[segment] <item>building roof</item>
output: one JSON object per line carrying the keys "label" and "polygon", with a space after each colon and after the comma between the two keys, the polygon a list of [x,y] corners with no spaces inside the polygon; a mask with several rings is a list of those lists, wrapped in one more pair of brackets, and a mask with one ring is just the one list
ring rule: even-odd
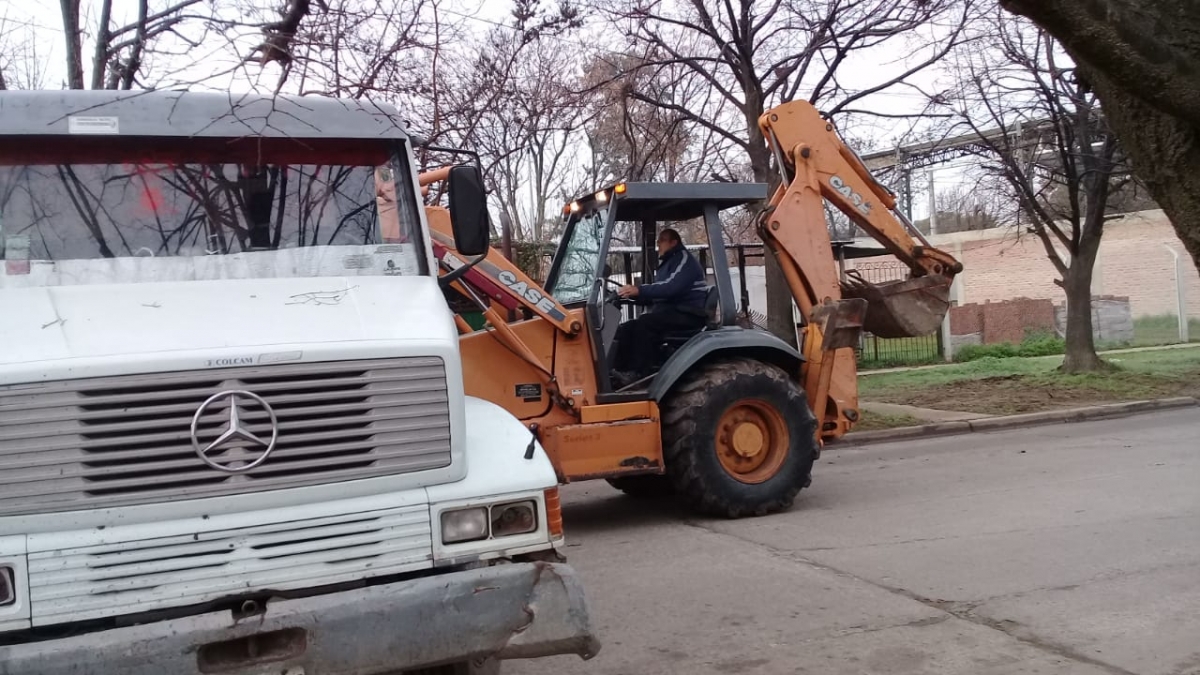
{"label": "building roof", "polygon": [[368,101],[324,98],[184,91],[62,91],[0,91],[0,136],[107,135],[156,137],[240,138],[250,136],[293,138],[407,139],[401,118],[393,107]]}

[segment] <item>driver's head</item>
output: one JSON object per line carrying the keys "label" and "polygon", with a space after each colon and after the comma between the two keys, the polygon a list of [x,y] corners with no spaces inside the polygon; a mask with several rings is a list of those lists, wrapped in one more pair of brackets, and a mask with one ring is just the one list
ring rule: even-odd
{"label": "driver's head", "polygon": [[670,227],[661,231],[657,240],[657,249],[660,257],[664,256],[677,246],[681,244],[681,238],[678,232]]}

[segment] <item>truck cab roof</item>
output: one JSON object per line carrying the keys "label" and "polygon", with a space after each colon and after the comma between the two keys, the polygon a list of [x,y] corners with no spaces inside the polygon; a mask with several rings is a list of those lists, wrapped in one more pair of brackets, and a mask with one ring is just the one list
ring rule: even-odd
{"label": "truck cab roof", "polygon": [[292,96],[183,91],[65,91],[7,91],[0,94],[0,138],[40,136],[97,135],[169,138],[236,138],[251,137],[286,138],[408,139],[396,108],[371,101]]}

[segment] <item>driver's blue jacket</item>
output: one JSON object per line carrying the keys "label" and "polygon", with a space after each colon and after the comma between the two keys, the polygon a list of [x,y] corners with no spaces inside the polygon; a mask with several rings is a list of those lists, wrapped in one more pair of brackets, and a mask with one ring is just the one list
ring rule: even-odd
{"label": "driver's blue jacket", "polygon": [[637,299],[639,303],[652,305],[667,304],[683,309],[704,311],[707,292],[706,274],[698,261],[680,242],[659,259],[653,283],[640,285]]}

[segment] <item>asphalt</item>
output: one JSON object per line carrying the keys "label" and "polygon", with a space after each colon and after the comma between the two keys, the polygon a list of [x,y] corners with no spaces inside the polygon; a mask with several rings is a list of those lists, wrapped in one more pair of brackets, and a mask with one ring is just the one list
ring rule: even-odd
{"label": "asphalt", "polygon": [[812,484],[788,513],[741,521],[698,520],[663,502],[641,502],[621,496],[600,482],[565,487],[568,557],[584,579],[604,649],[591,662],[565,657],[505,664],[506,675],[687,673],[720,675],[978,673],[1199,675],[1200,671],[1200,416],[1194,408],[1125,418],[826,450]]}

